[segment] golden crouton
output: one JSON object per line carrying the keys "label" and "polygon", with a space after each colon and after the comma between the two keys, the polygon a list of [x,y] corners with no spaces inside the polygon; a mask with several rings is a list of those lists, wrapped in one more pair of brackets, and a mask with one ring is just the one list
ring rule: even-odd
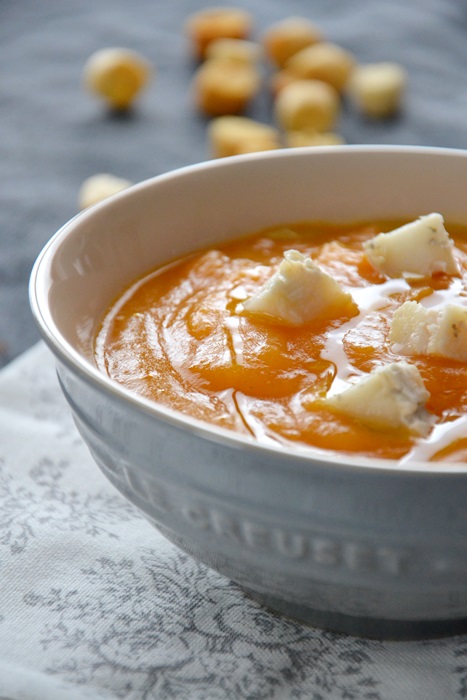
{"label": "golden crouton", "polygon": [[313,24],[304,18],[298,17],[289,17],[269,27],[264,33],[262,37],[262,42],[266,54],[273,64],[282,68],[290,57],[305,47],[315,44],[323,39],[321,31]]}
{"label": "golden crouton", "polygon": [[278,95],[275,101],[275,115],[280,126],[286,131],[314,130],[320,132],[325,132],[333,129],[340,112],[340,99],[336,90],[330,84],[316,80],[297,80],[284,87]]}
{"label": "golden crouton", "polygon": [[104,173],[91,176],[84,181],[81,186],[78,195],[78,205],[80,210],[85,209],[129,187],[132,183],[126,179],[120,178],[110,174]]}
{"label": "golden crouton", "polygon": [[286,70],[299,78],[321,80],[330,84],[339,92],[343,90],[350,76],[355,65],[355,59],[350,53],[336,44],[322,42],[306,48],[297,53],[288,60],[285,66]]}
{"label": "golden crouton", "polygon": [[208,135],[212,154],[214,158],[226,157],[251,152],[280,149],[280,140],[278,130],[271,126],[242,116],[222,116],[212,120],[208,128]]}
{"label": "golden crouton", "polygon": [[209,116],[217,116],[231,114],[238,114],[244,111],[248,104],[258,92],[260,87],[260,76],[258,70],[251,65],[224,59],[211,59],[202,64],[198,69],[193,80],[193,91],[195,103],[199,110]]}
{"label": "golden crouton", "polygon": [[348,94],[356,106],[364,115],[375,118],[383,118],[394,114],[400,107],[405,89],[407,78],[406,72],[403,67],[396,63],[378,63],[358,66],[354,71],[348,84]]}
{"label": "golden crouton", "polygon": [[246,40],[238,39],[221,38],[215,40],[210,43],[206,50],[206,59],[220,59],[231,60],[256,65],[260,59],[262,54],[261,46],[258,43]]}
{"label": "golden crouton", "polygon": [[201,60],[205,58],[207,48],[212,41],[220,38],[247,39],[251,33],[253,22],[251,14],[244,10],[232,7],[215,7],[204,9],[194,13],[188,17],[185,23],[185,31],[191,43],[194,56]]}
{"label": "golden crouton", "polygon": [[285,134],[285,143],[287,147],[291,148],[315,146],[341,145],[345,142],[340,134],[333,132],[320,132],[309,130],[301,130],[299,131],[290,131]]}
{"label": "golden crouton", "polygon": [[146,85],[149,79],[150,71],[149,63],[137,52],[122,48],[104,48],[91,55],[84,66],[83,79],[85,87],[105,101],[112,108],[118,110],[126,110],[131,106],[137,96]]}

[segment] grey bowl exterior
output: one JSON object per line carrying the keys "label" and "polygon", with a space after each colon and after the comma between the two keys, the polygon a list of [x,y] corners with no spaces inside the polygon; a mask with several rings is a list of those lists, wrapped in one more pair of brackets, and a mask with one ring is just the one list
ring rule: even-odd
{"label": "grey bowl exterior", "polygon": [[[97,371],[92,359],[92,343],[98,317],[112,299],[116,273],[107,271],[109,259],[126,271],[118,276],[120,285],[147,270],[148,258],[144,256],[147,234],[138,235],[138,210],[147,218],[149,196],[166,187],[162,201],[170,212],[170,181],[179,176],[172,174],[146,183],[72,220],[46,247],[37,262],[31,277],[31,305],[38,324],[57,361],[58,377],[79,430],[96,461],[109,480],[169,538],[188,553],[233,580],[274,609],[334,630],[377,637],[414,637],[457,631],[467,617],[467,465],[402,465],[389,461],[373,461],[261,446],[244,437],[210,427],[134,396]],[[378,192],[368,177],[386,177],[386,184],[400,190],[400,177],[410,186],[410,177],[425,178],[436,211],[444,207],[450,218],[467,220],[467,204],[460,205],[453,193],[436,197],[437,187],[455,182],[462,173],[467,181],[467,154],[434,149],[329,149],[234,159],[230,162],[186,169],[179,177],[198,178],[200,190],[227,176],[229,168],[237,169],[234,181],[244,180],[249,188],[261,172],[285,190],[292,162],[301,175],[312,165],[329,177],[342,161],[347,189],[336,179],[336,197],[349,198],[351,164],[365,163],[366,179],[357,174],[354,185]],[[391,208],[388,193],[378,204],[370,203],[371,217],[407,216],[410,202]],[[354,202],[337,208],[344,217],[366,219],[365,194],[359,193],[360,210]],[[92,239],[101,226],[120,226],[118,251],[105,231],[100,238]],[[425,214],[429,194],[420,191],[420,181],[414,190],[414,210]],[[290,203],[288,219],[306,218],[303,206]],[[245,213],[221,235],[228,237],[249,218]],[[136,261],[126,262],[124,252],[131,249],[131,229]],[[325,218],[319,207],[310,206],[308,218]],[[166,240],[162,245],[161,260],[170,258]],[[94,284],[102,278],[99,294],[88,291]],[[442,171],[432,184],[431,171],[437,167]],[[198,212],[201,227],[209,213]],[[258,216],[245,230],[260,226]],[[176,255],[180,247],[176,242],[171,251]],[[195,246],[192,239],[181,246]]]}

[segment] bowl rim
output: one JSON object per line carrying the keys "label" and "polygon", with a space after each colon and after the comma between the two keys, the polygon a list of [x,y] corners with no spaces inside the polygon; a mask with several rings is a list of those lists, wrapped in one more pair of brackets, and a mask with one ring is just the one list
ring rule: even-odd
{"label": "bowl rim", "polygon": [[180,167],[146,179],[73,216],[56,231],[41,249],[32,267],[29,282],[29,301],[34,320],[44,341],[56,358],[73,372],[115,400],[129,404],[136,410],[209,441],[236,448],[260,453],[263,457],[269,453],[288,460],[287,468],[309,471],[313,465],[344,473],[354,472],[447,478],[467,473],[467,464],[461,463],[413,461],[402,464],[392,459],[355,456],[302,445],[294,445],[292,452],[287,445],[259,443],[255,438],[194,418],[145,398],[129,390],[106,375],[75,349],[63,336],[53,319],[43,294],[46,284],[45,270],[62,243],[79,222],[84,222],[99,210],[112,206],[113,202],[133,197],[134,192],[156,186],[162,182],[208,169],[228,168],[240,161],[267,160],[323,154],[342,155],[348,153],[442,156],[467,158],[467,150],[432,146],[416,146],[367,144],[363,145],[323,146],[308,148],[285,149],[234,156],[224,159],[204,161]]}

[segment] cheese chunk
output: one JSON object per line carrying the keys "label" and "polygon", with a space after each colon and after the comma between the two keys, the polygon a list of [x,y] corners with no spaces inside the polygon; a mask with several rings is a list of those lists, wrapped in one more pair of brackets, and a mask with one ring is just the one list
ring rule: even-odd
{"label": "cheese chunk", "polygon": [[390,430],[403,428],[414,434],[427,435],[434,419],[425,408],[429,394],[416,367],[404,361],[391,363],[375,370],[367,377],[340,393],[324,399],[324,404],[355,419],[377,430]]}
{"label": "cheese chunk", "polygon": [[441,308],[427,308],[415,301],[407,301],[395,312],[389,334],[389,340],[394,351],[404,355],[435,355],[467,363],[467,307],[449,303]]}
{"label": "cheese chunk", "polygon": [[278,322],[293,326],[300,326],[316,318],[327,316],[334,318],[346,312],[354,316],[358,310],[349,293],[344,291],[335,280],[308,257],[295,250],[289,250],[284,253],[284,258],[280,265],[278,270],[265,284],[257,294],[243,303],[243,309],[245,313],[269,317]]}
{"label": "cheese chunk", "polygon": [[432,213],[387,233],[381,233],[364,244],[364,250],[369,261],[378,271],[390,277],[401,277],[404,273],[428,276],[438,273],[453,275],[459,274],[459,269],[453,254],[453,242],[444,226],[443,217],[438,213]]}

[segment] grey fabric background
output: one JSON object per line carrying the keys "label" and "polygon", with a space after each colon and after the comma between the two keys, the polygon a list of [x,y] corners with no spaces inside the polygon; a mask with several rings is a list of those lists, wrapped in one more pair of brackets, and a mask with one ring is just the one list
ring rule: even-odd
{"label": "grey fabric background", "polygon": [[[360,62],[399,60],[409,71],[409,87],[403,113],[396,119],[373,123],[363,120],[346,104],[339,128],[347,143],[415,144],[467,148],[467,4],[462,0],[306,0],[203,3],[196,0],[0,0],[0,367],[38,340],[39,336],[30,313],[27,292],[28,277],[35,258],[50,236],[77,211],[77,193],[82,180],[97,172],[109,172],[136,181],[209,157],[205,131],[206,121],[194,111],[189,90],[193,67],[182,29],[186,15],[209,4],[236,4],[250,10],[256,19],[255,38],[271,23],[290,15],[303,15],[320,25],[328,38],[352,51]],[[86,59],[95,49],[118,45],[140,50],[156,67],[157,75],[133,112],[124,118],[110,115],[81,85],[81,72]],[[252,106],[248,115],[271,122],[271,104],[266,89]]]}

